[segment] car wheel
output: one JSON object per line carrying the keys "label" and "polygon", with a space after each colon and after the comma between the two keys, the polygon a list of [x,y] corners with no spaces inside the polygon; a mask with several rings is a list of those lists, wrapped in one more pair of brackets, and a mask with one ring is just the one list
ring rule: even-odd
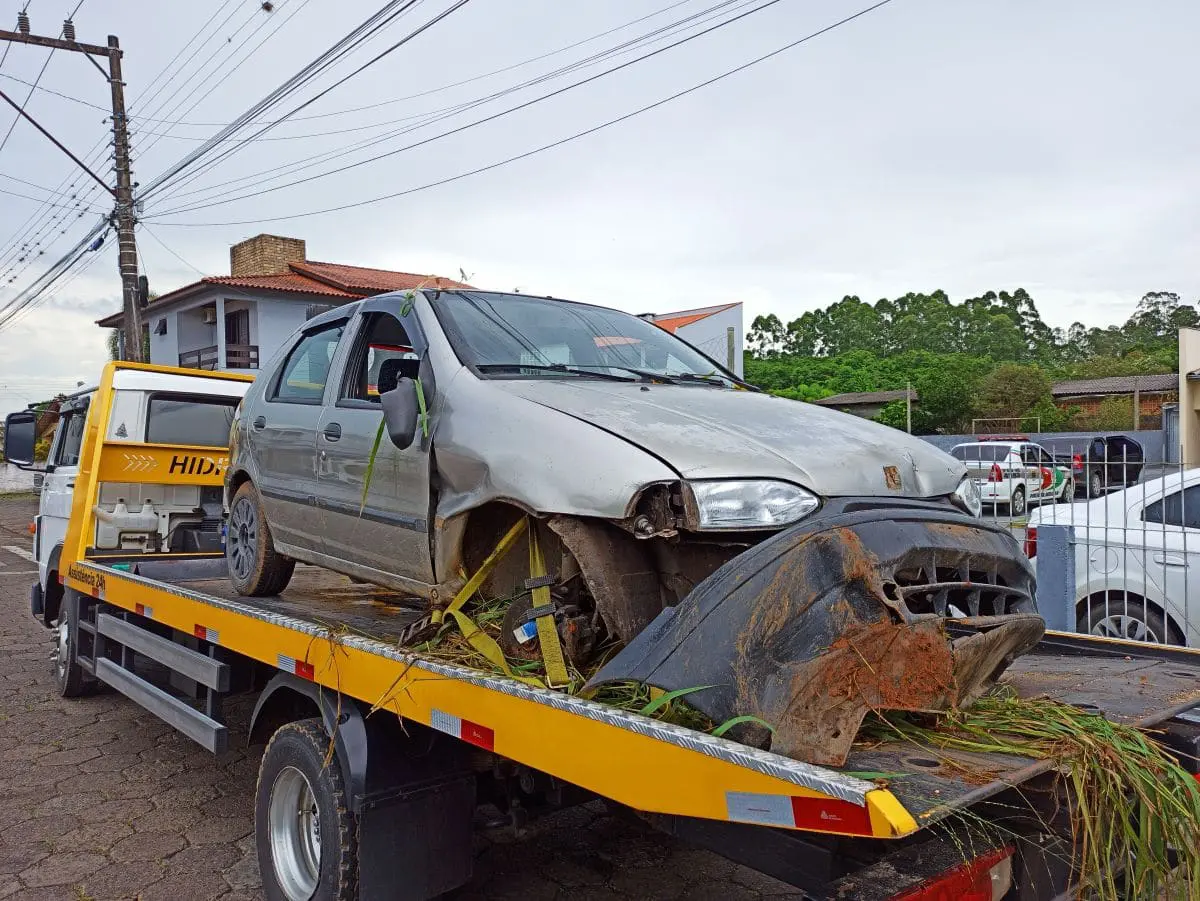
{"label": "car wheel", "polygon": [[1023,515],[1026,511],[1026,501],[1024,489],[1021,486],[1013,489],[1009,506],[1011,516],[1016,517]]}
{"label": "car wheel", "polygon": [[53,627],[55,645],[51,657],[54,678],[60,696],[66,698],[78,697],[88,693],[92,686],[86,673],[79,664],[76,656],[77,642],[77,622],[78,598],[74,592],[68,591],[60,604],[58,614]]}
{"label": "car wheel", "polygon": [[1158,610],[1137,598],[1131,599],[1112,599],[1096,598],[1089,602],[1084,623],[1080,624],[1080,630],[1099,637],[1124,640],[1179,645],[1185,644],[1184,638],[1174,626],[1168,623]]}
{"label": "car wheel", "polygon": [[264,596],[278,594],[286,587],[294,571],[295,562],[277,553],[258,492],[249,481],[239,487],[231,504],[226,537],[226,559],[230,580],[239,594],[246,596]]}
{"label": "car wheel", "polygon": [[1089,477],[1088,487],[1089,489],[1089,496],[1092,498],[1099,498],[1103,493],[1103,481],[1099,472],[1092,472]]}
{"label": "car wheel", "polygon": [[341,770],[336,761],[326,761],[330,739],[318,718],[288,723],[275,732],[265,751],[259,771],[255,808],[255,840],[264,895],[271,901],[349,901],[356,896],[357,840]]}
{"label": "car wheel", "polygon": [[1068,479],[1065,483],[1062,491],[1056,499],[1056,503],[1069,503],[1073,501],[1076,493],[1074,479]]}

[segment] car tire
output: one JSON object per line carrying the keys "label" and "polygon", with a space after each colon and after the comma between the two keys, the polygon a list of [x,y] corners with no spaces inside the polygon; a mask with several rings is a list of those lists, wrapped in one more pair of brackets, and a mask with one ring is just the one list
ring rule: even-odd
{"label": "car tire", "polygon": [[1068,479],[1065,483],[1062,491],[1055,501],[1057,503],[1069,503],[1073,502],[1076,493],[1075,484],[1073,479]]}
{"label": "car tire", "polygon": [[53,626],[55,637],[55,648],[51,655],[53,674],[59,695],[64,698],[75,698],[90,693],[93,684],[77,660],[76,651],[77,647],[78,597],[73,591],[67,591],[59,606],[58,614]]}
{"label": "car tire", "polygon": [[1011,517],[1017,517],[1026,513],[1026,501],[1024,489],[1020,486],[1013,489],[1009,505],[1009,512]]}
{"label": "car tire", "polygon": [[1103,481],[1099,472],[1092,472],[1088,478],[1088,489],[1089,497],[1094,499],[1099,497],[1104,493],[1103,486]]}
{"label": "car tire", "polygon": [[1137,598],[1109,598],[1099,597],[1087,602],[1083,621],[1077,624],[1078,631],[1101,637],[1185,646],[1185,639],[1178,629],[1164,617],[1157,608]]}
{"label": "car tire", "polygon": [[227,567],[230,580],[237,592],[244,596],[266,596],[278,594],[285,589],[294,572],[295,562],[275,551],[271,533],[259,494],[251,482],[245,482],[238,489],[231,504],[225,544]]}
{"label": "car tire", "polygon": [[341,770],[335,760],[327,760],[330,739],[319,718],[290,722],[277,730],[266,747],[259,770],[255,804],[255,840],[264,896],[271,901],[350,901],[357,896],[357,837]]}

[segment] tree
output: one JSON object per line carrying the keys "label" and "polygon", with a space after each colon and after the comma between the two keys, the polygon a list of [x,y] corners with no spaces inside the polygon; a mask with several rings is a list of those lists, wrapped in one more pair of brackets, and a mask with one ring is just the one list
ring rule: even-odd
{"label": "tree", "polygon": [[1045,398],[1050,398],[1050,380],[1038,366],[1007,363],[999,366],[982,380],[976,410],[981,418],[1019,418]]}
{"label": "tree", "polygon": [[748,336],[747,342],[752,352],[760,357],[777,356],[783,348],[786,332],[784,326],[775,314],[758,315],[753,321]]}

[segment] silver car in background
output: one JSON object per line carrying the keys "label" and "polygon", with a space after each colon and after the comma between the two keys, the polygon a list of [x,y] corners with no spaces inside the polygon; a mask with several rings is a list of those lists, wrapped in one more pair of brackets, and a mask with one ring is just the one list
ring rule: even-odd
{"label": "silver car in background", "polygon": [[[852,507],[884,522],[894,504],[943,515],[979,514],[979,496],[962,463],[924,441],[858,417],[761,393],[683,341],[641,318],[603,307],[515,294],[428,290],[376,297],[342,306],[310,321],[290,339],[253,384],[234,424],[226,486],[231,510],[226,537],[230,577],[242,594],[275,594],[287,585],[295,560],[314,564],[439,604],[452,597],[517,519],[532,515],[555,583],[554,598],[575,640],[590,646],[609,638],[628,639],[722,565],[778,531]],[[484,593],[501,598],[520,594],[529,573],[517,551],[491,577]],[[1003,535],[997,561],[978,564],[987,574],[1027,565],[1016,544]],[[937,562],[882,577],[942,583]],[[894,529],[905,555],[924,539]],[[966,561],[951,581],[969,584]],[[945,533],[928,540],[957,546]],[[1015,569],[1007,585],[1027,578]]]}

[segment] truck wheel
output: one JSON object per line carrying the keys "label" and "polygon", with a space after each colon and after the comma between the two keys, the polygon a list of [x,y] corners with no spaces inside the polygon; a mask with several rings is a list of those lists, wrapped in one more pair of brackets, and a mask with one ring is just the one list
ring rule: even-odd
{"label": "truck wheel", "polygon": [[295,562],[277,553],[274,548],[273,540],[258,493],[251,482],[246,482],[239,487],[231,504],[226,539],[226,556],[230,580],[239,594],[246,596],[267,596],[280,593],[287,585],[294,571]]}
{"label": "truck wheel", "polygon": [[1023,515],[1026,510],[1026,501],[1024,489],[1020,486],[1013,489],[1009,506],[1009,512],[1012,517],[1017,517]]}
{"label": "truck wheel", "polygon": [[51,656],[53,672],[60,697],[69,698],[78,697],[88,693],[91,686],[86,674],[76,659],[77,637],[77,621],[78,598],[73,592],[67,592],[59,606],[58,614],[54,624],[55,646]]}
{"label": "truck wheel", "polygon": [[1103,493],[1103,482],[1100,473],[1093,471],[1089,477],[1089,497],[1094,498],[1100,497]]}
{"label": "truck wheel", "polygon": [[357,845],[353,818],[349,810],[343,778],[336,761],[325,762],[330,739],[318,717],[285,724],[274,733],[264,753],[258,777],[255,810],[255,832],[260,874],[267,901],[347,901],[356,897]]}

